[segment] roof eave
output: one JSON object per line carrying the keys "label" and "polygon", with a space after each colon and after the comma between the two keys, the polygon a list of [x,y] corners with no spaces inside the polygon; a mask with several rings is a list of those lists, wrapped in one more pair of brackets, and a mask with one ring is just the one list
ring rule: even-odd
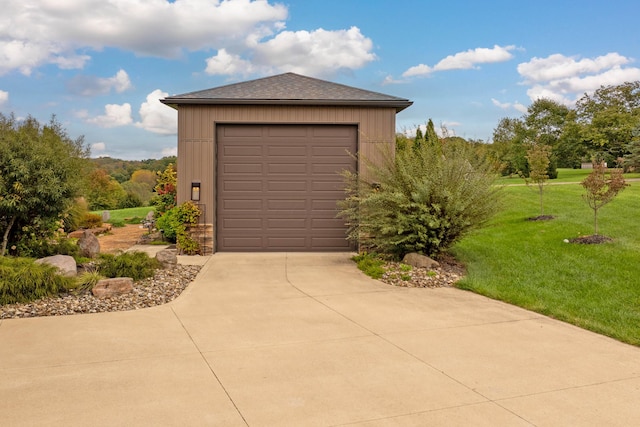
{"label": "roof eave", "polygon": [[175,109],[180,105],[277,105],[312,106],[326,105],[335,106],[359,106],[383,108],[395,108],[397,113],[413,105],[413,101],[399,99],[397,100],[348,100],[324,99],[312,100],[278,99],[231,99],[217,98],[213,99],[201,98],[170,98],[160,99],[161,102]]}

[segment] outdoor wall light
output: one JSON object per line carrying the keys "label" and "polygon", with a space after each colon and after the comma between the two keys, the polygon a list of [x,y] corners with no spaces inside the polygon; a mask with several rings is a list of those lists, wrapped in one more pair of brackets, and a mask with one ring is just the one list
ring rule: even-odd
{"label": "outdoor wall light", "polygon": [[192,182],[191,187],[191,200],[194,201],[200,201],[200,183],[198,182]]}

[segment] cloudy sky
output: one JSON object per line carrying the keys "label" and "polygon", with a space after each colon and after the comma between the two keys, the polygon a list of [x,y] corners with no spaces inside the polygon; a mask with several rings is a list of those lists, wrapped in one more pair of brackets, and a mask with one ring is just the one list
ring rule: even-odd
{"label": "cloudy sky", "polygon": [[0,112],[21,117],[32,115],[45,123],[54,113],[74,138],[83,134],[94,155],[130,159],[159,158],[176,152],[176,111],[158,102],[159,98],[287,72],[293,72],[410,99],[415,104],[397,116],[398,131],[411,130],[430,119],[462,137],[488,140],[501,117],[519,117],[533,100],[543,96],[570,105],[579,97],[602,86],[640,80],[640,3],[628,0],[446,1],[410,0],[174,0],[4,0],[0,23]]}

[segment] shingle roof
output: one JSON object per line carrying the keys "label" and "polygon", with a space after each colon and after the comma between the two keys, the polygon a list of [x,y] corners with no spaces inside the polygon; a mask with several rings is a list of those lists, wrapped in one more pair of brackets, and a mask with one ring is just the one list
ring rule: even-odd
{"label": "shingle roof", "polygon": [[361,89],[292,73],[287,73],[278,75],[179,95],[170,96],[160,101],[175,108],[181,104],[219,104],[236,105],[240,104],[285,105],[331,105],[393,107],[399,112],[413,104],[409,100],[380,93]]}

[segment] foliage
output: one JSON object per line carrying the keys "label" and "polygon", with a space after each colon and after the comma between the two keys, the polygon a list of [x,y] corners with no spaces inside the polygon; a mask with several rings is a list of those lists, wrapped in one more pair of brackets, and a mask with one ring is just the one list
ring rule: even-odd
{"label": "foliage", "polygon": [[198,242],[192,238],[189,232],[190,227],[196,226],[201,213],[198,207],[193,202],[189,201],[167,211],[157,220],[156,225],[158,229],[162,230],[164,238],[172,242],[176,242],[179,249],[186,254],[195,254],[199,252],[200,248]]}
{"label": "foliage", "polygon": [[102,217],[101,215],[87,212],[84,215],[80,223],[80,227],[86,229],[101,227],[103,224]]}
{"label": "foliage", "polygon": [[88,213],[88,205],[85,199],[79,196],[75,201],[65,212],[62,217],[64,230],[68,233],[77,230],[81,228],[81,224],[86,213]]}
{"label": "foliage", "polygon": [[603,162],[597,162],[593,161],[593,170],[581,183],[587,192],[582,196],[589,206],[594,212],[594,234],[598,236],[598,210],[615,198],[618,193],[624,189],[627,185],[622,173],[622,169],[614,169],[609,172],[609,178],[606,177],[607,169]]}
{"label": "foliage", "polygon": [[494,214],[498,207],[498,189],[492,185],[495,178],[495,166],[488,159],[479,157],[471,144],[455,140],[443,144],[439,141],[437,150],[425,144],[418,150],[411,149],[397,152],[395,156],[385,152],[383,165],[371,165],[367,175],[345,172],[347,198],[339,204],[340,216],[345,218],[349,227],[348,238],[360,242],[361,247],[369,248],[378,252],[401,256],[410,252],[417,252],[432,256],[444,250],[471,230],[480,226]]}
{"label": "foliage", "polygon": [[[616,197],[615,201],[600,212],[607,234],[614,239],[610,243],[599,245],[578,245],[563,242],[567,238],[591,234],[593,230],[592,218],[587,213],[589,209],[580,197],[584,189],[576,183],[573,176],[568,175],[573,185],[558,185],[545,196],[545,205],[557,215],[554,221],[526,221],[522,220],[537,206],[537,200],[531,197],[530,190],[522,186],[503,187],[504,208],[483,228],[469,235],[452,247],[452,253],[467,269],[466,276],[456,286],[516,305],[639,346],[640,340],[640,277],[634,267],[640,264],[640,229],[637,225],[637,206],[640,195],[640,183],[634,182]],[[564,182],[563,173],[584,171],[561,170],[559,179]]]}
{"label": "foliage", "polygon": [[55,267],[44,264],[36,264],[33,259],[0,257],[0,304],[8,304],[29,302],[41,298],[58,294],[73,286],[73,278],[61,276]]}
{"label": "foliage", "polygon": [[532,181],[538,188],[540,203],[540,215],[544,215],[544,206],[543,201],[544,189],[546,182],[549,178],[547,173],[550,161],[551,148],[548,146],[541,143],[536,143],[527,152],[527,158],[529,165],[530,172],[527,184]]}
{"label": "foliage", "polygon": [[151,204],[155,207],[156,211],[159,215],[163,215],[168,210],[176,206],[177,200],[177,172],[172,164],[169,164],[163,172],[158,172],[157,184],[154,189],[156,194],[151,200]]}
{"label": "foliage", "polygon": [[591,95],[585,94],[576,104],[577,117],[582,126],[581,131],[581,137],[594,152],[600,151],[606,154],[604,160],[611,163],[628,154],[627,145],[632,141],[637,140],[633,133],[640,125],[640,81],[636,81],[614,86],[602,86]]}
{"label": "foliage", "polygon": [[107,254],[101,254],[99,258],[98,267],[98,272],[102,275],[109,278],[122,277],[129,277],[136,281],[153,276],[156,269],[160,267],[159,262],[154,258],[150,258],[146,253],[134,251],[135,252],[125,252],[119,255]]}
{"label": "foliage", "polygon": [[524,120],[519,119],[506,118],[502,118],[493,133],[492,154],[499,163],[500,168],[503,175],[519,175],[528,176],[529,172],[526,157],[526,146],[527,138]]}
{"label": "foliage", "polygon": [[122,201],[126,196],[126,192],[116,180],[109,176],[105,170],[101,169],[96,169],[91,171],[88,178],[89,182],[87,186],[86,195],[90,210],[106,210],[117,209]]}
{"label": "foliage", "polygon": [[74,291],[77,294],[84,293],[90,291],[100,280],[104,278],[98,271],[86,271],[77,277],[70,290]]}
{"label": "foliage", "polygon": [[364,252],[359,254],[352,257],[352,260],[357,263],[358,268],[362,271],[368,276],[375,279],[380,279],[384,275],[385,271],[384,266],[384,262],[381,258],[374,254]]}
{"label": "foliage", "polygon": [[88,152],[84,147],[82,138],[72,140],[54,116],[47,125],[42,125],[32,116],[20,121],[13,116],[8,117],[0,114],[0,228],[2,235],[2,244],[0,250],[0,256],[4,255],[10,242],[17,247],[27,245],[37,239],[51,237],[60,227],[59,221],[81,191]]}

